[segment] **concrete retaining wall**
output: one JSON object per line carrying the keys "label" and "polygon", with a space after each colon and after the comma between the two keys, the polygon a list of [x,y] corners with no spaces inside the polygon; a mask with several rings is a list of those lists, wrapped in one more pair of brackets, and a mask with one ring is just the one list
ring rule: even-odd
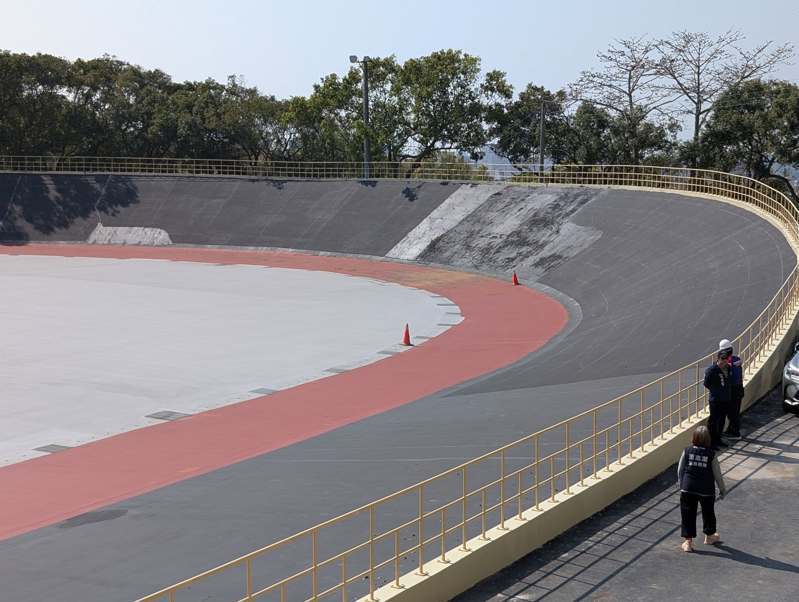
{"label": "concrete retaining wall", "polygon": [[154,176],[24,174],[0,173],[0,242],[55,241],[87,241],[97,225],[119,228],[157,228],[168,232],[173,244],[188,244],[281,247],[383,256],[444,201],[462,186],[458,183],[410,181],[279,181],[266,179]]}

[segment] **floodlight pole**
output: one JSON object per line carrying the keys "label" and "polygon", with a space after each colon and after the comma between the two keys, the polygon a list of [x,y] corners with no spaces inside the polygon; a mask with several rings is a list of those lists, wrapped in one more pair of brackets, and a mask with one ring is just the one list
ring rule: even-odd
{"label": "floodlight pole", "polygon": [[545,101],[542,100],[540,110],[539,137],[539,171],[542,175],[544,168],[544,113]]}
{"label": "floodlight pole", "polygon": [[369,57],[365,56],[362,61],[363,77],[362,89],[363,93],[363,111],[364,129],[363,152],[363,173],[364,179],[369,179],[370,175],[370,168],[371,158],[369,132],[369,98],[368,75],[368,63]]}
{"label": "floodlight pole", "polygon": [[356,55],[350,55],[349,59],[351,63],[360,63],[362,66],[362,85],[363,107],[364,134],[363,149],[363,178],[367,180],[370,176],[370,168],[371,158],[369,134],[369,99],[368,76],[368,66],[369,56],[364,56],[360,61]]}

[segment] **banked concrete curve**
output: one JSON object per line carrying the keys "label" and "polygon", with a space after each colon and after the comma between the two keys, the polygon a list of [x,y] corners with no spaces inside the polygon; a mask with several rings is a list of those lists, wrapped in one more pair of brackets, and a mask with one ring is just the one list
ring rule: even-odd
{"label": "banked concrete curve", "polygon": [[[129,512],[92,530],[46,528],[0,543],[0,572],[20,587],[13,570],[36,557],[41,564],[59,568],[48,573],[47,585],[86,600],[141,595],[319,522],[321,512],[332,516],[433,474],[627,391],[703,354],[722,336],[738,332],[761,310],[795,264],[795,254],[773,226],[745,210],[680,195],[641,191],[506,187],[473,202],[473,209],[456,216],[436,210],[460,185],[391,232],[372,250],[348,228],[383,214],[380,182],[362,199],[367,212],[341,210],[348,227],[324,229],[299,208],[312,206],[310,195],[288,216],[289,203],[263,211],[291,221],[292,227],[346,240],[347,249],[314,249],[386,256],[399,245],[416,260],[508,275],[512,270],[574,298],[584,313],[581,323],[564,338],[495,372],[270,453],[103,508],[109,512]],[[102,222],[125,227],[163,227],[174,241],[185,243],[193,221],[185,219],[187,207],[201,207],[195,222],[203,224],[221,207],[234,207],[219,197],[222,185],[192,206],[187,191],[199,190],[157,179],[171,191],[130,205],[151,221],[147,222],[122,208]],[[121,586],[78,583],[68,575],[97,571],[97,550],[110,540],[125,542],[125,556],[146,543],[147,554],[137,554],[138,578]],[[178,503],[189,496],[196,501],[198,515],[209,517],[203,534],[194,531]],[[110,582],[124,570],[115,568],[123,553],[104,547],[104,566]],[[281,493],[272,495],[268,505],[258,502],[259,483],[275,484]],[[251,244],[301,247],[306,242],[281,243],[264,236]],[[242,517],[258,517],[244,529],[230,529]],[[281,193],[304,187],[263,185]],[[85,241],[95,223],[70,239]],[[44,240],[69,239],[55,228]],[[264,578],[286,576],[278,567]],[[400,243],[415,230],[414,242]],[[439,222],[422,224],[429,215]]]}

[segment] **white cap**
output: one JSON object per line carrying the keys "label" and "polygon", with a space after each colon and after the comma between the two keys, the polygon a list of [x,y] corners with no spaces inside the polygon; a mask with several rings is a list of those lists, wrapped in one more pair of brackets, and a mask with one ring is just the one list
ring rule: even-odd
{"label": "white cap", "polygon": [[728,349],[732,349],[733,345],[731,341],[727,339],[722,339],[719,343],[719,351],[722,351]]}

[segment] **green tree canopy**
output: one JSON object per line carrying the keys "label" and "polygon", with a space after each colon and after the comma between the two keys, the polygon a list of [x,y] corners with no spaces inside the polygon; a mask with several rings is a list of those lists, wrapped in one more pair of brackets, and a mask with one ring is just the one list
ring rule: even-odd
{"label": "green tree canopy", "polygon": [[796,198],[796,194],[787,178],[778,172],[781,166],[799,167],[799,85],[784,81],[750,80],[735,86],[721,96],[702,136],[701,161],[704,166],[725,170],[742,170],[752,178],[776,181]]}
{"label": "green tree canopy", "polygon": [[[639,38],[617,41],[599,55],[599,68],[583,72],[569,89],[553,91],[531,82],[515,94],[503,71],[484,71],[479,57],[450,48],[400,62],[393,56],[368,58],[371,117],[367,128],[362,112],[362,64],[322,77],[307,96],[279,99],[232,75],[222,83],[214,80],[175,82],[164,71],[144,69],[111,56],[71,61],[45,54],[28,55],[0,51],[0,154],[186,157],[259,161],[361,161],[364,138],[369,138],[373,161],[397,162],[396,173],[433,168],[449,158],[471,169],[469,160],[480,160],[488,148],[517,165],[538,163],[541,110],[543,106],[544,154],[548,163],[609,164],[676,164],[743,170],[759,178],[780,179],[782,166],[797,165],[795,84],[751,79],[789,58],[792,47],[765,43],[746,51],[736,46],[742,35],[732,31],[719,37],[684,32],[660,41]],[[670,115],[690,112],[703,134],[678,145],[678,124]]]}

